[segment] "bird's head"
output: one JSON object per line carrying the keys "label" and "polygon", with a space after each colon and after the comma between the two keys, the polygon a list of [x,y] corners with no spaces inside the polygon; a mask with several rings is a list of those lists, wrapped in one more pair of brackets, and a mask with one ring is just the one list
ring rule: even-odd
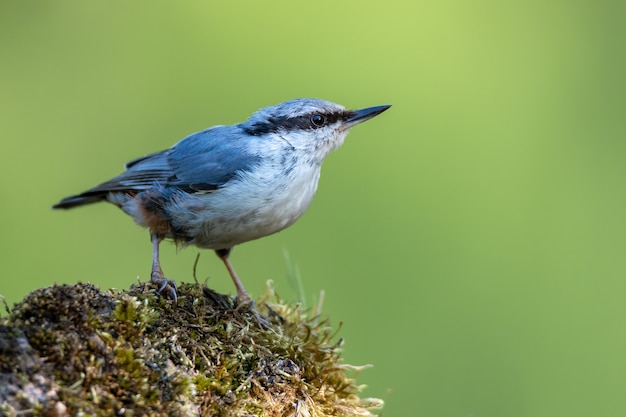
{"label": "bird's head", "polygon": [[255,136],[276,135],[290,143],[294,149],[306,152],[317,162],[321,163],[328,154],[342,144],[350,128],[360,123],[370,119],[388,109],[390,105],[377,106],[358,110],[346,110],[343,106],[323,100],[307,98],[301,98],[284,102],[274,106],[263,108],[254,113],[248,120],[240,125],[248,134]]}

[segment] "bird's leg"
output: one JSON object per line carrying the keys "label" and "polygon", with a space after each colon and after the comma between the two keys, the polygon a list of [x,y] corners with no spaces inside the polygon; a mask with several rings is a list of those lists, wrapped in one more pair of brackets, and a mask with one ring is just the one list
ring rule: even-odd
{"label": "bird's leg", "polygon": [[249,302],[250,298],[242,283],[239,279],[232,265],[229,260],[229,255],[232,248],[223,249],[215,250],[217,255],[224,263],[236,287],[237,291],[237,299],[241,302]]}
{"label": "bird's leg", "polygon": [[163,273],[160,265],[159,256],[159,246],[162,239],[159,235],[151,232],[151,241],[153,245],[153,249],[151,278],[151,282],[156,283],[159,287],[157,293],[161,293],[163,290],[167,290],[167,294],[173,299],[175,303],[177,302],[176,283],[172,280],[166,278]]}

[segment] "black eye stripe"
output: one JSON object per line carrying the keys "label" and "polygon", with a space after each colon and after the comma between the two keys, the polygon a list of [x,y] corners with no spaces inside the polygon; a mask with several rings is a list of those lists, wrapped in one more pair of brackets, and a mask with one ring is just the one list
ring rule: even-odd
{"label": "black eye stripe", "polygon": [[261,123],[257,123],[253,125],[244,127],[247,134],[258,136],[269,133],[276,133],[281,131],[306,130],[317,129],[323,126],[314,124],[312,119],[315,115],[319,115],[325,118],[324,126],[331,125],[338,121],[349,117],[350,113],[346,111],[340,111],[342,112],[330,113],[313,113],[297,117],[281,117],[268,119],[267,122]]}

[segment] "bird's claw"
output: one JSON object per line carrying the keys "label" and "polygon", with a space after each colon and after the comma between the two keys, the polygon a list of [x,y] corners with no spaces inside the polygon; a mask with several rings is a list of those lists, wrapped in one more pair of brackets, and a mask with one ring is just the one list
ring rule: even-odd
{"label": "bird's claw", "polygon": [[176,293],[177,287],[175,281],[166,278],[162,276],[152,275],[151,280],[155,284],[159,285],[159,289],[157,290],[157,294],[160,294],[165,291],[166,294],[171,298],[172,298],[175,304],[177,303],[177,291]]}
{"label": "bird's claw", "polygon": [[255,308],[255,301],[247,297],[246,299],[242,299],[241,295],[238,295],[235,299],[235,310],[242,310],[250,314],[260,328],[267,329],[270,327],[270,323],[267,318],[263,317]]}

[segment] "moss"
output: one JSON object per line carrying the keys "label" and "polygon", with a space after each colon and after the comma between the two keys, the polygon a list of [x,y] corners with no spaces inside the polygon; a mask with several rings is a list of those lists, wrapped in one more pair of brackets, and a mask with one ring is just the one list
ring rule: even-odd
{"label": "moss", "polygon": [[0,413],[11,416],[29,411],[32,415],[51,416],[75,415],[226,416],[264,416],[293,415],[316,416],[371,416],[370,410],[383,404],[378,400],[359,399],[360,388],[350,375],[359,369],[343,363],[340,354],[341,340],[335,341],[335,331],[328,323],[295,305],[288,305],[279,300],[271,289],[253,305],[236,305],[233,299],[197,284],[182,284],[178,291],[178,305],[156,295],[149,284],[134,285],[127,291],[102,291],[92,285],[79,283],[36,290],[15,306],[7,317],[0,319]]}

